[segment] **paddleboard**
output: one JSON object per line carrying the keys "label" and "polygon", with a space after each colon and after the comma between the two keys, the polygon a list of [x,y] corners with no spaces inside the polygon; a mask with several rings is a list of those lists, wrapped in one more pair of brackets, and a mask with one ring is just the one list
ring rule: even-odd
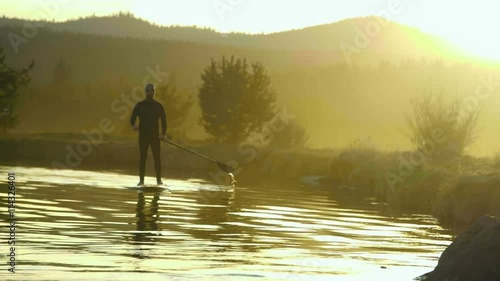
{"label": "paddleboard", "polygon": [[124,188],[136,190],[151,191],[158,191],[169,190],[168,186],[164,184],[162,185],[150,185],[136,186],[132,186],[126,187]]}

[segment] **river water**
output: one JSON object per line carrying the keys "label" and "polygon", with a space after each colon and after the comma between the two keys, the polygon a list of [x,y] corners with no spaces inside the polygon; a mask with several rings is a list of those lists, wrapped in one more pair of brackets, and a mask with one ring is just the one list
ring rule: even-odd
{"label": "river water", "polygon": [[353,200],[314,188],[279,185],[226,187],[195,179],[166,180],[169,190],[139,190],[128,188],[137,182],[138,177],[108,172],[69,171],[34,168],[0,166],[2,188],[0,214],[4,226],[7,219],[7,172],[16,172],[16,252],[17,262],[15,275],[7,271],[7,229],[2,227],[1,264],[0,280],[256,280],[409,280],[433,269],[441,253],[451,242],[451,231],[441,228],[435,219],[427,215],[388,215],[381,206],[369,200]]}

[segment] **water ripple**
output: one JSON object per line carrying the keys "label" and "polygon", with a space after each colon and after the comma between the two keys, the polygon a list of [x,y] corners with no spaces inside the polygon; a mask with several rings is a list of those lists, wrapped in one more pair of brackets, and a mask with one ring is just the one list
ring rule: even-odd
{"label": "water ripple", "polygon": [[[432,217],[424,215],[408,215],[397,217],[387,217],[370,201],[361,201],[354,205],[335,200],[328,193],[286,186],[234,188],[216,185],[197,179],[167,181],[171,191],[145,192],[124,188],[136,181],[136,177],[114,173],[52,170],[39,168],[0,167],[0,172],[15,171],[18,176],[17,214],[20,227],[18,238],[22,242],[23,264],[20,275],[22,280],[56,280],[62,278],[69,280],[191,280],[274,280],[377,280],[377,274],[399,278],[385,280],[408,280],[434,267],[440,254],[450,242],[450,231],[440,228]],[[2,199],[0,209],[6,210],[6,201]],[[382,265],[390,268],[383,272],[379,271]]]}

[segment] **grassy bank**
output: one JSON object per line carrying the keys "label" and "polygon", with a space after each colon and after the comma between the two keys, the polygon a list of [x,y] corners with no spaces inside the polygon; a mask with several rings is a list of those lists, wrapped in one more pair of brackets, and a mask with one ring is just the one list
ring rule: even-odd
{"label": "grassy bank", "polygon": [[[66,169],[105,170],[120,171],[135,174],[137,170],[139,154],[136,137],[112,137],[92,143],[80,135],[44,134],[46,135],[19,135],[0,138],[0,163],[10,165],[37,166]],[[283,180],[298,181],[301,176],[311,174],[327,174],[328,162],[328,157],[317,152],[304,150],[283,152],[271,149],[259,149],[248,146],[232,146],[202,143],[194,144],[179,144],[224,163],[228,163],[237,169],[235,173],[239,182],[254,183],[272,180]],[[162,144],[161,158],[165,177],[182,174],[204,178],[223,184],[230,180],[227,175],[219,170],[213,163],[167,144]],[[153,176],[153,158],[149,153],[147,165],[147,173]]]}
{"label": "grassy bank", "polygon": [[[318,179],[319,186],[330,189],[341,189],[376,196],[379,200],[405,212],[416,212],[431,213],[446,224],[468,225],[477,218],[485,214],[500,216],[500,162],[498,158],[475,158],[467,156],[447,161],[430,160],[413,165],[410,160],[412,156],[410,152],[385,152],[363,147],[356,147],[338,151],[330,150],[299,150],[283,151],[242,146],[226,146],[200,143],[186,146],[198,152],[236,167],[235,177],[239,182],[255,184],[272,181],[286,181],[298,183],[302,177],[313,175],[322,175]],[[79,135],[38,135],[36,136],[14,136],[0,138],[1,164],[14,165],[39,166],[56,168],[119,171],[133,174],[137,173],[138,151],[136,139],[131,137],[118,137],[92,143],[84,141]],[[229,183],[230,178],[212,163],[170,145],[162,144],[162,158],[164,177],[174,177],[180,174],[190,177],[201,177],[223,185]],[[153,160],[150,154],[148,158],[148,175],[153,175]]]}
{"label": "grassy bank", "polygon": [[419,161],[412,152],[382,152],[371,148],[355,147],[341,152],[332,158],[330,165],[330,176],[324,180],[329,181],[331,185],[344,185],[368,190],[380,200],[386,202],[392,207],[407,212],[418,212],[431,213],[443,223],[458,226],[466,226],[485,214],[500,216],[500,161],[499,157],[489,158],[479,158],[466,156],[444,159],[437,157]]}

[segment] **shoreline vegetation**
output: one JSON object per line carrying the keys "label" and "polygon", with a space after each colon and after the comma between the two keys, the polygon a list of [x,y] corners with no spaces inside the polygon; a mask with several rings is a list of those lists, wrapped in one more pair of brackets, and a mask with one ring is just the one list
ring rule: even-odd
{"label": "shoreline vegetation", "polygon": [[[236,168],[235,176],[240,184],[257,184],[268,181],[280,181],[301,184],[309,188],[322,188],[327,190],[345,192],[353,196],[373,196],[380,202],[386,203],[392,208],[405,212],[418,212],[432,214],[444,225],[461,228],[469,226],[478,218],[484,215],[500,216],[500,157],[478,158],[465,155],[448,162],[430,161],[418,166],[400,178],[395,177],[404,165],[403,158],[410,157],[409,152],[386,152],[360,145],[354,145],[347,149],[314,150],[310,149],[281,150],[268,148],[260,149],[250,146],[244,148],[233,146],[201,143],[195,144],[180,144],[225,163],[229,164]],[[0,137],[0,164],[7,165],[34,166],[51,168],[116,171],[133,174],[137,172],[138,155],[136,139],[130,136],[116,137],[93,143],[82,141],[82,137],[76,134],[38,134],[34,135],[8,135]],[[203,178],[223,185],[229,183],[230,177],[211,163],[174,147],[163,144],[162,148],[163,176],[173,178],[177,176]],[[152,172],[152,157],[148,157],[148,172]]]}

